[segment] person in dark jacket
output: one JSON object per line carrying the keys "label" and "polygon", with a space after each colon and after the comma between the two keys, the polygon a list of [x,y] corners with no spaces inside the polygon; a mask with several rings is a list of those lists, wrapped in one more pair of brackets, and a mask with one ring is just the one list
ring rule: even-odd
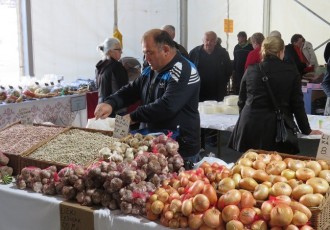
{"label": "person in dark jacket", "polygon": [[329,56],[326,67],[327,69],[327,70],[325,74],[322,82],[321,85],[327,97],[326,105],[325,106],[324,115],[326,116],[330,116],[330,58]]}
{"label": "person in dark jacket", "polygon": [[327,63],[330,57],[330,43],[329,41],[326,45],[324,52],[324,59],[326,63]]}
{"label": "person in dark jacket", "polygon": [[[229,141],[229,146],[237,151],[243,152],[249,149],[261,149],[271,151],[277,151],[285,153],[292,153],[292,147],[275,141],[276,131],[276,117],[273,104],[270,97],[265,84],[262,80],[263,75],[258,64],[255,64],[248,67],[243,77],[240,91],[238,104],[240,111],[239,117]],[[278,104],[282,112],[293,122],[294,116],[301,132],[306,135],[321,134],[319,130],[311,130],[304,107],[303,95],[301,88],[301,80],[299,74],[293,65],[286,63],[282,61],[284,54],[284,42],[280,37],[267,37],[262,44],[261,52],[262,56],[261,68],[269,80],[268,81]]]}
{"label": "person in dark jacket", "polygon": [[[172,25],[166,25],[161,28],[163,30],[164,30],[169,33],[170,37],[174,40],[175,36],[175,27]],[[178,43],[174,41],[175,45],[175,46],[184,57],[189,58],[189,54],[188,53],[184,47]]]}
{"label": "person in dark jacket", "polygon": [[130,84],[125,86],[109,97],[103,103],[98,105],[95,111],[95,118],[105,118],[115,109],[122,108],[141,99],[141,105],[136,110],[126,116],[132,123],[139,122],[146,123],[147,127],[151,132],[161,130],[178,130],[178,135],[176,138],[179,144],[179,152],[184,160],[194,162],[199,161],[200,141],[200,120],[198,108],[198,103],[200,80],[198,73],[194,65],[180,54],[177,50],[173,41],[167,32],[159,29],[153,29],[148,31],[143,35],[142,40],[143,54],[150,65],[143,70],[141,75]]}
{"label": "person in dark jacket", "polygon": [[310,66],[307,60],[304,56],[301,50],[301,49],[303,45],[303,36],[300,34],[294,34],[291,38],[291,44],[289,44],[285,46],[285,50],[284,61],[288,63],[293,64],[297,69],[301,76],[301,77],[306,73],[313,71],[313,66]]}
{"label": "person in dark jacket", "polygon": [[[122,53],[122,49],[121,44],[119,40],[115,38],[107,38],[102,44],[98,46],[98,49],[101,53],[103,57],[96,65],[96,85],[98,89],[98,102],[100,103],[104,102],[105,98],[106,98],[128,83],[128,75],[126,70],[123,66],[118,60],[120,59]],[[115,112],[121,113],[125,111],[124,110]]]}
{"label": "person in dark jacket", "polygon": [[203,41],[203,45],[198,46],[191,50],[189,54],[189,58],[196,66],[201,78],[200,98],[198,99],[201,101],[211,100],[222,101],[227,94],[227,85],[229,81],[230,76],[232,72],[232,65],[229,56],[228,52],[224,48],[219,46],[217,42],[217,35],[214,31],[209,31],[204,34]]}
{"label": "person in dark jacket", "polygon": [[248,42],[246,32],[242,31],[240,31],[237,35],[238,44],[234,47],[233,56],[234,56],[233,65],[233,71],[234,69],[233,76],[233,90],[236,95],[239,93],[240,85],[242,77],[245,71],[245,65],[249,52],[253,50],[253,46]]}

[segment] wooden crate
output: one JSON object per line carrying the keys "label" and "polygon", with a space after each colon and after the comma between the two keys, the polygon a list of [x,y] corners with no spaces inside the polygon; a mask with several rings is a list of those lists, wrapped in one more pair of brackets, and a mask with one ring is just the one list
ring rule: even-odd
{"label": "wooden crate", "polygon": [[[330,228],[330,187],[329,189],[324,196],[324,198],[321,204],[317,207],[313,207],[309,208],[312,212],[312,216],[310,220],[312,228],[313,227],[319,230],[329,230]],[[314,157],[295,155],[288,154],[276,152],[277,151],[270,151],[260,150],[250,149],[243,154],[241,158],[243,158],[247,152],[253,151],[259,154],[279,154],[283,159],[287,158],[291,158],[301,160],[316,160],[316,158]],[[238,160],[236,163],[237,164]]]}
{"label": "wooden crate", "polygon": [[[9,161],[8,166],[13,168],[13,175],[16,175],[20,173],[21,167],[20,165],[21,161],[20,157],[30,151],[30,149],[40,145],[40,144],[44,142],[42,141],[33,146],[29,149],[26,150],[19,154],[15,154],[8,152],[4,152],[4,153],[9,159]],[[8,125],[2,129],[0,131],[1,132],[14,126],[20,124],[22,124],[21,121],[18,121]],[[66,128],[62,126],[57,126],[40,124],[33,124],[33,126],[53,127],[57,127]],[[21,141],[19,140],[18,140],[16,141]]]}
{"label": "wooden crate", "polygon": [[[45,145],[49,142],[54,139],[61,134],[65,134],[64,133],[74,129],[95,133],[100,133],[108,136],[112,136],[114,132],[110,131],[99,130],[86,128],[73,127],[69,127],[62,132],[37,145],[32,148],[27,152],[23,154],[22,155],[20,159],[20,171],[25,167],[34,166],[42,169],[54,165],[56,166],[58,170],[60,170],[65,167],[66,167],[70,164],[69,162],[66,164],[58,162],[36,159],[30,156],[31,154],[39,148]],[[95,159],[85,165],[82,166],[87,167],[91,164],[97,160]]]}

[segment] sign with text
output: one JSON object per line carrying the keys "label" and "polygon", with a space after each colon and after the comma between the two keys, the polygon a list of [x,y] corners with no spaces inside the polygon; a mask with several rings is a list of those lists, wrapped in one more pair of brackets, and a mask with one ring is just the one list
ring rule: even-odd
{"label": "sign with text", "polygon": [[317,159],[328,160],[329,162],[330,158],[330,136],[325,134],[324,133],[321,137],[317,153],[316,158]]}
{"label": "sign with text", "polygon": [[115,120],[115,125],[113,135],[116,138],[120,138],[124,137],[128,135],[129,127],[130,123],[129,118],[124,116],[116,115]]}
{"label": "sign with text", "polygon": [[227,33],[233,33],[233,20],[231,19],[224,19],[224,32]]}

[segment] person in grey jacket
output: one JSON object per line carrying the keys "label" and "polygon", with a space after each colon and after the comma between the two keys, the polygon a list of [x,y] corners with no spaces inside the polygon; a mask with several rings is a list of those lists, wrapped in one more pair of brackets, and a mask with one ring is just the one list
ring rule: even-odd
{"label": "person in grey jacket", "polygon": [[99,104],[96,108],[94,113],[96,118],[105,118],[115,109],[124,107],[141,99],[141,105],[134,111],[126,116],[131,123],[140,122],[145,123],[148,129],[152,132],[163,130],[171,130],[178,131],[178,135],[176,138],[179,144],[179,152],[185,161],[197,162],[199,160],[200,142],[200,120],[198,108],[198,104],[200,81],[198,73],[194,65],[180,54],[177,50],[173,41],[167,32],[159,29],[153,29],[148,31],[143,35],[142,40],[143,54],[150,65],[143,70],[141,75],[130,84],[125,86],[114,94],[105,99],[104,103]]}

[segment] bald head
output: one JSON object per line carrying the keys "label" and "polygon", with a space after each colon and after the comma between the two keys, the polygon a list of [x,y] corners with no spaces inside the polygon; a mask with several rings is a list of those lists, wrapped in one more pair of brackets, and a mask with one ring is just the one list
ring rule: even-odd
{"label": "bald head", "polygon": [[208,31],[204,33],[203,42],[203,48],[207,53],[211,54],[213,52],[217,42],[217,34],[213,31]]}
{"label": "bald head", "polygon": [[145,59],[149,64],[153,70],[159,71],[169,63],[173,58],[176,54],[175,44],[173,40],[167,32],[159,29],[153,29],[144,33],[142,40],[142,49],[145,56]]}
{"label": "bald head", "polygon": [[168,32],[170,36],[173,40],[175,37],[175,27],[171,25],[164,25],[161,29],[167,32],[167,34]]}

